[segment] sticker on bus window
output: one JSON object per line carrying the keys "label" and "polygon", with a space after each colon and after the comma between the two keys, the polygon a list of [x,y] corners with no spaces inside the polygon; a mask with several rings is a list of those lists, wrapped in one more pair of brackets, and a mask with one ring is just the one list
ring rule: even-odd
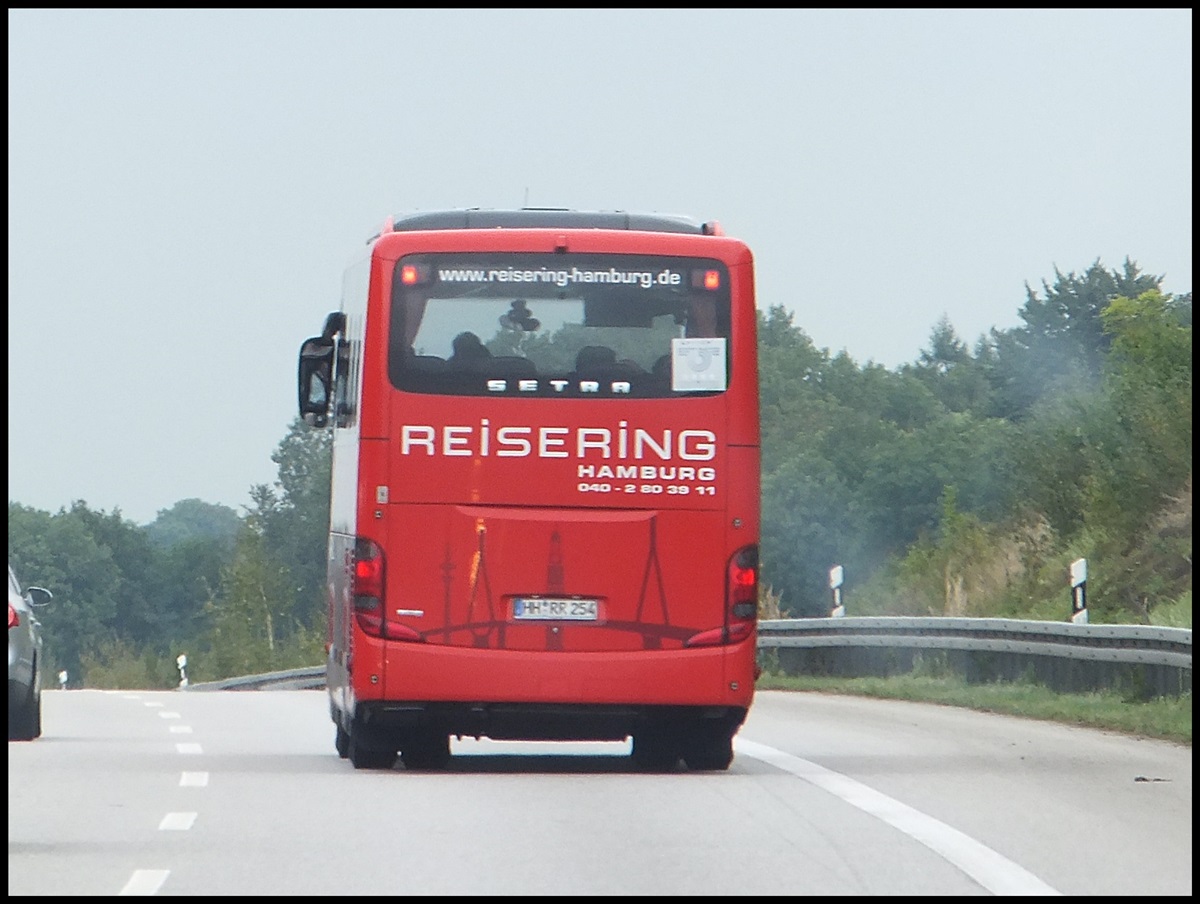
{"label": "sticker on bus window", "polygon": [[726,389],[726,338],[677,338],[672,340],[672,391],[722,391]]}

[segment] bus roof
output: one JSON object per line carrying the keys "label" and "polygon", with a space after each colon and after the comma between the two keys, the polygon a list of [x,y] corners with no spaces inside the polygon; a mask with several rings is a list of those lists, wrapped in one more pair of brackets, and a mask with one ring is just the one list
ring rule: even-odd
{"label": "bus roof", "polygon": [[588,211],[552,208],[493,209],[470,208],[464,209],[410,213],[389,219],[380,233],[367,240],[372,241],[384,233],[395,231],[447,230],[480,228],[557,229],[607,229],[711,235],[723,235],[722,229],[716,222],[699,223],[685,216],[631,213],[622,211]]}

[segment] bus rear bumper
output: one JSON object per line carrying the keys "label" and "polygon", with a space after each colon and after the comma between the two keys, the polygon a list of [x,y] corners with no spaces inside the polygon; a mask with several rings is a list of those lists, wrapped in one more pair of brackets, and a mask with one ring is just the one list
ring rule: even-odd
{"label": "bus rear bumper", "polygon": [[370,732],[401,737],[418,731],[461,737],[488,738],[496,740],[555,741],[620,741],[652,727],[659,731],[675,728],[679,733],[695,731],[700,725],[718,735],[732,736],[745,720],[747,709],[740,707],[477,702],[473,703],[359,701],[356,721]]}
{"label": "bus rear bumper", "polygon": [[453,735],[509,740],[621,740],[650,726],[703,726],[718,733],[734,733],[745,718],[754,695],[755,645],[753,638],[738,644],[692,650],[617,652],[532,652],[389,643],[375,674],[352,674],[354,711],[353,720],[389,733],[420,728]]}
{"label": "bus rear bumper", "polygon": [[[555,703],[694,705],[748,705],[753,693],[757,641],[752,636],[741,643],[684,650],[596,652],[558,652],[485,649],[389,642],[380,656],[370,656],[376,672],[363,675],[356,666],[352,680],[357,699]],[[368,662],[368,657],[356,655],[356,663]]]}

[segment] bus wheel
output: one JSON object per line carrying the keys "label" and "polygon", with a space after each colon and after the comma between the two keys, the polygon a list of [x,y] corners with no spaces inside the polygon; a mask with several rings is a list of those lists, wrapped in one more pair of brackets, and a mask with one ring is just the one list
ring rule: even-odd
{"label": "bus wheel", "polygon": [[409,737],[404,741],[400,754],[401,761],[408,770],[431,770],[444,768],[451,760],[450,743],[448,734],[431,731],[417,733]]}
{"label": "bus wheel", "polygon": [[349,752],[350,738],[347,732],[346,732],[339,723],[336,727],[335,744],[335,748],[340,758],[344,759],[348,757]]}
{"label": "bus wheel", "polygon": [[733,751],[732,736],[722,735],[716,736],[702,736],[691,740],[685,749],[683,755],[684,762],[691,771],[716,771],[728,769],[733,759]]}
{"label": "bus wheel", "polygon": [[666,733],[651,730],[634,734],[631,756],[633,764],[638,770],[646,772],[668,772],[674,770],[680,757],[678,747]]}
{"label": "bus wheel", "polygon": [[355,769],[391,769],[396,759],[396,750],[387,747],[369,746],[363,743],[361,732],[352,729],[349,735],[347,747],[347,756]]}

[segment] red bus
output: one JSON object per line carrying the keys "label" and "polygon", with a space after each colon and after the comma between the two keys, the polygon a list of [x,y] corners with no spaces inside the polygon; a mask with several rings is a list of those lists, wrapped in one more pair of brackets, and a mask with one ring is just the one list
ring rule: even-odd
{"label": "red bus", "polygon": [[440,768],[449,763],[453,736],[513,740],[630,740],[634,768],[724,770],[733,760],[733,740],[751,705],[756,675],[760,482],[756,314],[751,251],[716,225],[672,216],[548,209],[423,212],[389,221],[344,276],[341,306],[300,349],[299,411],[309,425],[334,431],[328,562],[327,684],[337,752],[358,768]]}

